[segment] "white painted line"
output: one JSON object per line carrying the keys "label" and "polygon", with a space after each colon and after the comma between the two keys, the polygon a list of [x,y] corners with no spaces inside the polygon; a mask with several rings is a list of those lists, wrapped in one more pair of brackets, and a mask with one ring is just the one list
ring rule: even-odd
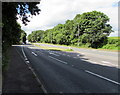
{"label": "white painted line", "polygon": [[32,53],[32,54],[36,56],[38,55],[33,52]]}
{"label": "white painted line", "polygon": [[70,57],[70,55],[66,55],[69,57]]}
{"label": "white painted line", "polygon": [[87,60],[84,59],[79,59],[85,61]]}
{"label": "white painted line", "polygon": [[118,65],[112,63],[107,61],[100,61],[103,63],[108,64],[106,65],[118,66]]}
{"label": "white painted line", "polygon": [[107,63],[111,63],[107,61],[102,61],[100,62]]}
{"label": "white painted line", "polygon": [[120,85],[120,83],[110,79],[97,74],[89,71],[87,70],[84,71],[86,72],[93,75],[103,79],[113,83],[119,85]]}
{"label": "white painted line", "polygon": [[79,56],[81,55],[76,55]]}
{"label": "white painted line", "polygon": [[49,57],[58,61],[65,64],[69,64],[68,63],[58,59],[51,56],[49,56]]}
{"label": "white painted line", "polygon": [[22,51],[24,58],[27,58],[24,52],[23,48],[22,46]]}
{"label": "white painted line", "polygon": [[31,62],[27,61],[25,62],[29,63]]}
{"label": "white painted line", "polygon": [[56,55],[54,56],[59,56],[59,55],[49,52],[49,54]]}
{"label": "white painted line", "polygon": [[79,57],[72,57],[76,59],[77,58]]}
{"label": "white painted line", "polygon": [[97,62],[89,60],[87,61],[93,63],[97,64]]}

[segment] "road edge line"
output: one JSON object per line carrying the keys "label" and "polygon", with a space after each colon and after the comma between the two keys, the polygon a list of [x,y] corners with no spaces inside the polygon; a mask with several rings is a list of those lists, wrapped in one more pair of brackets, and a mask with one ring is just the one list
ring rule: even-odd
{"label": "road edge line", "polygon": [[120,85],[120,83],[110,79],[102,76],[100,75],[87,70],[84,71],[86,72],[93,75],[105,80],[106,80],[115,84]]}
{"label": "road edge line", "polygon": [[[20,48],[22,48],[22,52],[25,59],[25,60],[23,59],[25,63],[31,71],[35,77],[37,81],[41,86],[42,89],[45,94],[47,94],[47,91],[41,82],[37,75],[32,67],[32,66],[29,65],[26,61],[26,57],[27,58],[23,49],[23,47]],[[27,61],[28,61],[28,60],[27,59]]]}

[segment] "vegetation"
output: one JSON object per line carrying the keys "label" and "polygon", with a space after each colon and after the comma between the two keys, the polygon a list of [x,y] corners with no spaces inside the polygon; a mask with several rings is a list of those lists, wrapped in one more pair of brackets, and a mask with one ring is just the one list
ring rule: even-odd
{"label": "vegetation", "polygon": [[26,35],[25,31],[22,30],[21,33],[20,40],[21,44],[22,42],[26,44],[26,39],[27,33]]}
{"label": "vegetation", "polygon": [[49,43],[55,44],[66,45],[78,46],[78,47],[101,48],[109,42],[111,41],[108,38],[109,34],[114,31],[112,31],[112,26],[109,25],[111,24],[108,24],[109,19],[108,16],[103,13],[95,11],[91,11],[93,12],[88,12],[81,14],[77,14],[73,20],[68,20],[64,23],[66,24],[59,24],[53,28],[45,31],[42,30],[34,31],[29,35],[28,36],[28,41],[31,42]]}
{"label": "vegetation", "polygon": [[32,44],[43,49],[51,50],[56,51],[73,51],[73,49],[67,49],[57,48],[45,46],[41,46],[36,44]]}
{"label": "vegetation", "polygon": [[[8,48],[13,44],[19,44],[20,40],[21,42],[20,38],[22,34],[20,33],[23,33],[23,30],[21,30],[21,26],[18,24],[16,20],[18,19],[17,16],[18,14],[19,16],[19,17],[22,21],[24,25],[27,25],[27,22],[29,22],[28,18],[34,15],[40,14],[39,13],[40,9],[35,5],[39,4],[39,2],[34,2],[36,3],[30,2],[2,2],[2,64],[4,68],[5,64],[6,62],[7,64],[7,58],[8,60],[7,54]],[[25,42],[25,36],[21,39]]]}
{"label": "vegetation", "polygon": [[119,44],[120,40],[120,37],[108,37],[108,41],[106,45],[105,45],[100,49],[109,49],[116,50],[120,50],[120,42]]}

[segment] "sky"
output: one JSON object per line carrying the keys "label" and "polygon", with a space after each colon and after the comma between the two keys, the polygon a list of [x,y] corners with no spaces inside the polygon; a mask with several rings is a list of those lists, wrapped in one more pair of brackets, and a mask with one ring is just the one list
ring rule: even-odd
{"label": "sky", "polygon": [[27,26],[24,26],[20,20],[21,19],[18,19],[18,23],[20,23],[21,27],[27,34],[28,36],[32,31],[39,30],[45,30],[50,29],[59,24],[64,24],[66,20],[70,20],[74,19],[74,18],[77,14],[81,14],[85,12],[90,12],[95,10],[101,12],[102,12],[107,15],[110,19],[109,24],[113,27],[112,29],[114,32],[109,35],[112,36],[118,36],[118,1],[120,0],[41,0],[40,4],[37,5],[41,10],[40,14],[36,16],[33,16],[33,18],[30,18],[30,21]]}

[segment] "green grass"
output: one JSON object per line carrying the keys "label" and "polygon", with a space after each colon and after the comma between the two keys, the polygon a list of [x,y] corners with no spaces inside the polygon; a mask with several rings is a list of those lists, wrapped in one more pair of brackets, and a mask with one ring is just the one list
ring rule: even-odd
{"label": "green grass", "polygon": [[56,51],[74,51],[72,49],[68,49],[56,48],[52,47],[42,46],[32,43],[34,45],[43,49],[51,50]]}
{"label": "green grass", "polygon": [[120,39],[120,37],[107,37],[110,39]]}
{"label": "green grass", "polygon": [[[118,41],[119,40],[120,42],[120,37],[108,37],[108,44],[105,45],[101,48],[97,48],[101,50],[112,51],[120,51],[120,47]],[[61,46],[70,47],[82,48],[89,49],[95,49],[93,48],[89,47],[86,45],[79,46],[71,45],[67,46],[67,45],[53,44],[50,43],[46,43],[44,44],[55,45]],[[40,47],[45,49],[54,50],[67,51],[74,51],[71,49],[63,49],[59,48],[47,47],[40,46],[38,45]],[[117,39],[118,39],[118,40],[117,41]]]}

